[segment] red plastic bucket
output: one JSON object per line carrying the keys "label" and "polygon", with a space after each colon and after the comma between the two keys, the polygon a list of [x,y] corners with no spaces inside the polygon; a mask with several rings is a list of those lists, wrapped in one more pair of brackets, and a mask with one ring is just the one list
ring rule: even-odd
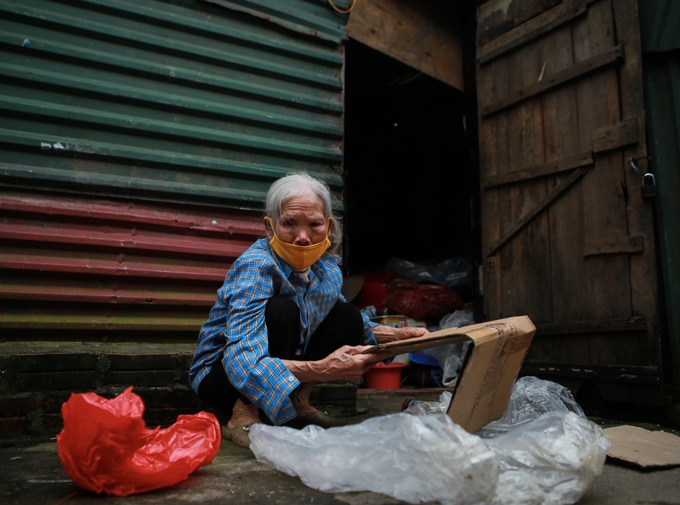
{"label": "red plastic bucket", "polygon": [[402,368],[407,364],[400,362],[393,362],[388,365],[383,363],[379,363],[366,373],[366,384],[368,388],[382,389],[387,390],[395,390],[400,388],[401,384],[401,376]]}

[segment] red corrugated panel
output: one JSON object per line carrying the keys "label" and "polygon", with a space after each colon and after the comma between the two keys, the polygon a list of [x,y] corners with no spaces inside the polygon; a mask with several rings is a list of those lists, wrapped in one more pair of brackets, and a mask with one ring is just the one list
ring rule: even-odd
{"label": "red corrugated panel", "polygon": [[50,330],[122,331],[131,329],[152,332],[181,331],[195,333],[214,302],[215,294],[233,260],[263,233],[261,214],[241,212],[232,209],[202,208],[49,195],[8,193],[0,192],[0,318],[1,334],[11,337],[12,330],[39,331],[41,337],[49,337]]}
{"label": "red corrugated panel", "polygon": [[201,281],[218,281],[223,278],[228,267],[227,256],[223,264],[208,262],[202,263],[186,260],[182,261],[180,257],[129,256],[124,254],[110,254],[106,252],[99,253],[84,251],[27,249],[3,247],[0,251],[0,269],[24,270],[46,272],[55,272],[73,274],[103,275],[118,276],[155,277],[169,279],[183,279]]}
{"label": "red corrugated panel", "polygon": [[103,221],[128,222],[143,224],[160,225],[164,227],[176,227],[194,230],[204,230],[215,233],[224,232],[235,235],[253,236],[262,232],[261,218],[251,214],[239,214],[234,211],[221,211],[217,208],[202,209],[190,206],[166,205],[154,205],[146,203],[126,201],[108,201],[93,199],[74,198],[50,195],[46,196],[26,193],[8,193],[0,192],[0,211],[16,211],[25,215],[86,217]]}
{"label": "red corrugated panel", "polygon": [[84,246],[95,246],[103,248],[117,248],[153,251],[169,251],[192,255],[213,256],[237,256],[247,248],[251,242],[243,240],[234,240],[226,243],[222,238],[205,236],[198,240],[190,236],[178,236],[168,235],[167,231],[139,230],[117,226],[107,226],[100,229],[94,229],[88,224],[42,222],[38,229],[33,220],[5,218],[0,229],[0,240],[12,240],[28,242],[63,244],[78,244]]}

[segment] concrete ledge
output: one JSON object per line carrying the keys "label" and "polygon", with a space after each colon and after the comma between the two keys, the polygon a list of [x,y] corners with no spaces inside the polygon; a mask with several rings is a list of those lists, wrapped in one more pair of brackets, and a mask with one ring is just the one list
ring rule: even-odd
{"label": "concrete ledge", "polygon": [[[108,398],[114,397],[131,385],[145,403],[145,420],[149,426],[166,426],[175,422],[178,415],[205,410],[188,384],[188,370],[196,344],[174,343],[161,343],[41,342],[0,342],[0,440],[41,440],[55,437],[62,430],[61,406],[72,393],[94,392]],[[311,397],[313,404],[332,415],[343,417],[356,415],[357,386],[350,383],[335,382],[317,385]]]}
{"label": "concrete ledge", "polygon": [[198,399],[188,385],[188,368],[195,348],[194,344],[168,343],[34,342],[0,342],[0,439],[44,439],[54,437],[62,429],[61,406],[72,393],[94,392],[106,397],[114,397],[130,386],[143,399],[146,409],[144,418],[149,426],[166,425],[174,422],[179,414],[197,412],[200,408]]}

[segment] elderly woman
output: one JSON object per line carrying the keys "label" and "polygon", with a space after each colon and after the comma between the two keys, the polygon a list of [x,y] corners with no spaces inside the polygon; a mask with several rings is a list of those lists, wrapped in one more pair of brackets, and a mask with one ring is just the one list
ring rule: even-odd
{"label": "elderly woman", "polygon": [[241,447],[249,447],[248,429],[259,421],[261,412],[272,424],[300,427],[313,423],[324,428],[340,424],[338,420],[315,409],[308,400],[315,383],[338,380],[356,381],[386,355],[361,353],[377,341],[401,339],[421,335],[427,331],[421,328],[395,328],[373,324],[354,306],[346,301],[341,293],[343,278],[335,252],[340,240],[340,228],[332,212],[330,191],[324,183],[304,173],[293,173],[274,182],[267,194],[264,222],[266,237],[258,240],[234,262],[218,292],[217,300],[199,334],[197,349],[190,368],[190,383],[203,402],[230,419],[222,429],[224,438]]}

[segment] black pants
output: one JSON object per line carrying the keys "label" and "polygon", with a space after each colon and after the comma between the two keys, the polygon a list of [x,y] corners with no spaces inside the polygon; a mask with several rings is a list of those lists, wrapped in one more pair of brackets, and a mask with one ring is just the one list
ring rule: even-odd
{"label": "black pants", "polygon": [[[270,356],[285,359],[293,359],[303,361],[309,361],[322,359],[343,345],[359,345],[363,343],[363,321],[359,309],[347,302],[337,302],[333,308],[311,337],[306,350],[302,356],[296,356],[295,352],[298,346],[300,337],[300,317],[299,308],[290,297],[273,297],[268,301],[265,313],[265,320],[267,325],[269,352]],[[222,366],[221,359],[212,364],[210,373],[201,381],[198,392],[199,397],[204,404],[229,418],[237,398],[246,403],[250,402],[231,385]]]}

